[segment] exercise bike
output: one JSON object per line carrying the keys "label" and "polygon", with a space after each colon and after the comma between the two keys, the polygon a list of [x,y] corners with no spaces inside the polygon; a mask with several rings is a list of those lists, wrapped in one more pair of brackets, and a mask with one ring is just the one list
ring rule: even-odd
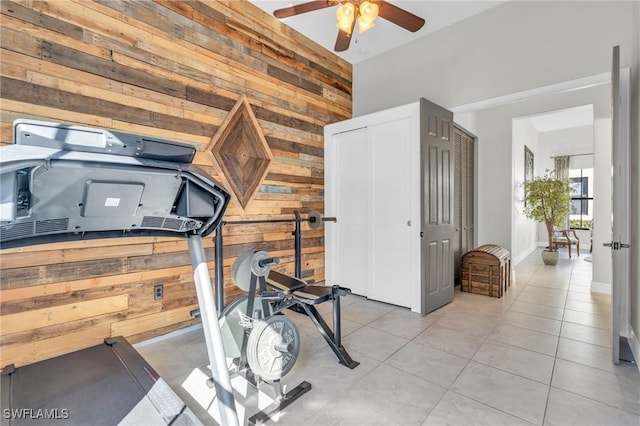
{"label": "exercise bike", "polygon": [[[270,257],[265,251],[249,251],[240,255],[233,264],[231,274],[233,283],[248,294],[228,305],[223,311],[220,318],[220,328],[226,354],[231,373],[240,375],[257,389],[270,397],[274,402],[266,408],[249,418],[249,424],[258,424],[267,420],[311,389],[311,384],[304,381],[285,393],[281,380],[293,367],[300,351],[300,335],[294,322],[282,312],[285,308],[298,307],[309,316],[344,365],[354,368],[359,364],[351,359],[340,342],[340,297],[349,294],[350,290],[339,286],[327,287],[310,285],[294,277],[272,270],[272,266],[279,263],[278,257]],[[334,312],[334,326],[332,331],[318,312],[314,305],[333,300]]]}

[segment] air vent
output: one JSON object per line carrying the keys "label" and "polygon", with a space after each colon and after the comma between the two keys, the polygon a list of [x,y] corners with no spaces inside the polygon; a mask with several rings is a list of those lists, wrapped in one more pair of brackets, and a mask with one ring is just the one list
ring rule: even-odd
{"label": "air vent", "polygon": [[68,228],[69,218],[61,218],[59,219],[53,219],[40,221],[36,221],[35,226],[35,230],[36,234],[42,234],[58,232],[65,232]]}
{"label": "air vent", "polygon": [[185,221],[180,219],[159,217],[149,216],[144,216],[141,226],[143,228],[155,228],[175,230],[178,231],[183,230],[183,228]]}
{"label": "air vent", "polygon": [[144,216],[141,226],[143,228],[162,228],[163,223],[164,221],[164,217]]}
{"label": "air vent", "polygon": [[168,229],[177,230],[181,230],[184,222],[183,220],[177,219],[167,218],[165,221],[163,228]]}
{"label": "air vent", "polygon": [[21,223],[12,224],[4,225],[0,226],[0,239],[3,241],[29,237],[33,235],[34,222],[23,222]]}

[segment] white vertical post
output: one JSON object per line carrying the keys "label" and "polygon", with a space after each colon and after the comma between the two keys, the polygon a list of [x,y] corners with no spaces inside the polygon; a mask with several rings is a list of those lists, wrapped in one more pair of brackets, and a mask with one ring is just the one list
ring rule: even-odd
{"label": "white vertical post", "polygon": [[201,237],[197,235],[190,235],[188,238],[190,255],[194,274],[194,279],[210,365],[221,417],[221,423],[226,426],[238,426],[239,422],[235,406],[235,402],[225,355],[215,303]]}

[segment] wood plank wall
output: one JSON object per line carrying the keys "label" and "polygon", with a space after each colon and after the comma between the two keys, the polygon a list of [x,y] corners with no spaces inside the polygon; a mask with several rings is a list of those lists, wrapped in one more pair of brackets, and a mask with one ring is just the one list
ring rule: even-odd
{"label": "wood plank wall", "polygon": [[[195,160],[218,180],[221,172],[204,149],[240,96],[245,95],[274,157],[256,195],[242,211],[234,201],[226,213],[226,220],[291,217],[293,210],[323,212],[323,125],[351,117],[351,66],[245,1],[100,0],[1,1],[0,143],[12,142],[12,121],[20,117],[122,130],[192,143],[200,149]],[[10,364],[22,365],[100,343],[106,336],[125,335],[132,343],[196,323],[188,313],[197,304],[186,242],[170,238],[134,238],[53,244],[0,251],[0,367]],[[240,294],[230,281],[230,267],[237,255],[250,248],[263,249],[281,257],[280,269],[293,273],[293,224],[226,226],[225,230],[225,295],[228,301]],[[303,229],[303,267],[305,277],[324,281],[323,230]],[[204,243],[213,277],[213,242],[209,237]],[[153,300],[153,285],[164,284],[164,299]]]}

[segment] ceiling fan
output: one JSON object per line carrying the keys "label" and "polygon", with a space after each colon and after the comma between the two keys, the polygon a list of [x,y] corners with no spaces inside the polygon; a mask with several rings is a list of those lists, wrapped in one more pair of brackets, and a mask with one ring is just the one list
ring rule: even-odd
{"label": "ceiling fan", "polygon": [[276,18],[281,19],[342,4],[336,10],[338,33],[334,49],[337,53],[348,49],[353,31],[357,22],[359,34],[373,27],[375,19],[379,16],[411,32],[416,32],[425,24],[425,20],[387,1],[377,0],[341,0],[318,0],[299,4],[276,10],[273,13]]}

